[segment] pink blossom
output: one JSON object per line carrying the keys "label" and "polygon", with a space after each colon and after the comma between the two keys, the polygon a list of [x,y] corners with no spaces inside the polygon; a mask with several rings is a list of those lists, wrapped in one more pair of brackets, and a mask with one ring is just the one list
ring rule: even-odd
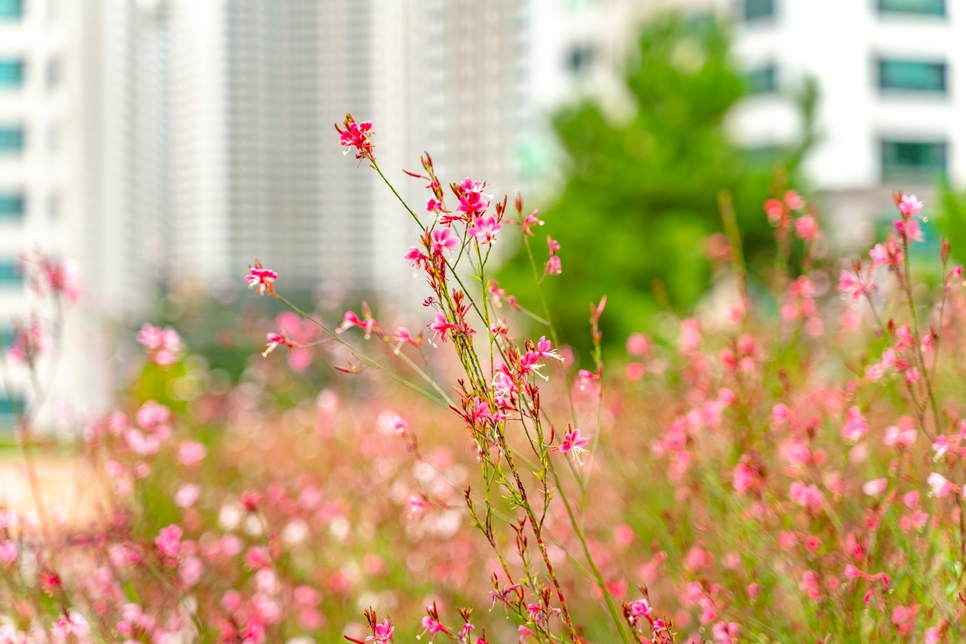
{"label": "pink blossom", "polygon": [[340,142],[341,146],[347,148],[342,154],[347,154],[352,147],[356,148],[356,159],[368,159],[374,162],[373,149],[373,145],[370,140],[372,133],[372,124],[370,121],[356,122],[350,114],[346,114],[343,125],[345,129],[341,129],[338,125],[335,126],[340,135]]}
{"label": "pink blossom", "polygon": [[450,228],[446,227],[442,227],[434,230],[431,234],[431,240],[433,253],[437,255],[441,255],[446,251],[452,251],[460,246],[460,242],[459,238],[455,236]]}
{"label": "pink blossom", "polygon": [[45,284],[51,293],[61,295],[70,303],[76,302],[81,294],[80,268],[75,260],[68,258],[58,263],[48,258],[41,258],[41,268]]}
{"label": "pink blossom", "polygon": [[697,350],[701,342],[701,335],[700,326],[698,320],[694,318],[689,318],[682,321],[680,327],[680,352],[686,354],[691,353]]}
{"label": "pink blossom", "polygon": [[89,624],[81,614],[75,611],[69,611],[65,608],[65,615],[58,618],[52,624],[51,631],[55,638],[59,642],[79,642],[86,641],[91,631]]}
{"label": "pink blossom", "polygon": [[271,566],[271,558],[267,549],[261,546],[252,546],[246,551],[245,560],[246,565],[253,569],[261,569]]}
{"label": "pink blossom", "polygon": [[443,208],[443,203],[434,197],[431,197],[427,200],[426,209],[429,212],[439,213]]}
{"label": "pink blossom", "polygon": [[758,477],[755,471],[750,468],[746,463],[739,463],[734,469],[732,477],[734,489],[739,492],[744,492],[752,488],[757,487],[758,483]]}
{"label": "pink blossom", "polygon": [[884,440],[885,445],[890,447],[909,448],[915,443],[917,436],[917,431],[913,428],[901,428],[898,426],[891,426],[887,428]]}
{"label": "pink blossom", "polygon": [[179,578],[186,588],[194,586],[200,579],[204,570],[204,565],[198,557],[194,556],[187,556],[181,563],[179,567]]}
{"label": "pink blossom", "polygon": [[479,244],[491,244],[495,241],[496,235],[502,228],[502,225],[497,221],[495,216],[492,215],[484,217],[478,217],[474,222],[466,231],[476,239]]}
{"label": "pink blossom", "polygon": [[927,482],[931,489],[930,495],[939,498],[943,498],[949,494],[958,492],[958,488],[944,477],[936,472],[931,472],[927,478]]}
{"label": "pink blossom", "polygon": [[797,481],[792,483],[789,493],[790,500],[803,507],[813,512],[818,512],[821,508],[824,497],[823,493],[814,485],[807,486]]}
{"label": "pink blossom", "polygon": [[871,480],[865,483],[862,488],[864,493],[869,496],[875,496],[881,494],[888,486],[888,478],[880,478]]}
{"label": "pink blossom", "polygon": [[262,356],[267,357],[276,348],[281,345],[287,347],[290,351],[298,345],[292,340],[285,336],[285,335],[273,332],[268,332],[266,335],[267,344]]}
{"label": "pink blossom", "polygon": [[17,364],[34,365],[38,359],[52,350],[53,343],[46,329],[38,322],[34,321],[28,326],[17,330],[13,340],[8,349],[8,357],[12,363]]}
{"label": "pink blossom", "polygon": [[254,265],[250,266],[249,274],[245,279],[249,284],[249,288],[256,288],[258,294],[261,295],[269,294],[275,296],[274,282],[278,279],[278,274],[274,271],[263,267],[259,259],[254,259]]}
{"label": "pink blossom", "polygon": [[541,226],[545,223],[537,217],[538,210],[535,210],[524,219],[521,225],[521,230],[522,234],[533,237],[534,234],[531,228],[533,226]]}
{"label": "pink blossom", "polygon": [[806,548],[809,552],[813,554],[817,551],[821,544],[821,542],[819,538],[813,535],[805,537],[804,543]]}
{"label": "pink blossom", "polygon": [[443,342],[445,342],[447,336],[446,332],[458,329],[459,325],[450,323],[442,311],[437,311],[433,322],[427,326],[438,333]]}
{"label": "pink blossom", "polygon": [[387,617],[383,622],[376,624],[373,629],[373,635],[366,637],[364,641],[376,644],[389,644],[392,640],[394,633],[394,628],[390,621]]}
{"label": "pink blossom", "polygon": [[782,202],[776,199],[767,199],[764,204],[764,209],[768,218],[770,223],[777,226],[782,219],[785,211]]}
{"label": "pink blossom", "polygon": [[923,202],[919,201],[915,195],[902,195],[897,205],[899,212],[907,217],[919,214],[923,207]]}
{"label": "pink blossom", "polygon": [[207,454],[207,449],[203,443],[188,440],[182,443],[179,449],[179,454],[178,459],[181,464],[187,467],[193,467],[202,461]]}
{"label": "pink blossom", "polygon": [[17,560],[18,553],[18,549],[15,543],[14,543],[9,540],[0,541],[0,563],[9,564]]}
{"label": "pink blossom", "polygon": [[163,366],[167,366],[175,363],[177,359],[177,354],[181,351],[182,345],[180,338],[177,332],[169,326],[162,329],[145,323],[136,336],[137,341],[144,346],[149,360]]}
{"label": "pink blossom", "polygon": [[468,177],[458,186],[457,194],[459,198],[460,204],[457,209],[466,215],[467,219],[471,220],[478,215],[484,213],[490,204],[483,197],[484,184],[474,181]]}
{"label": "pink blossom", "polygon": [[787,190],[784,195],[784,204],[791,210],[799,210],[805,207],[806,202],[795,190]]}
{"label": "pink blossom", "polygon": [[337,333],[341,333],[346,330],[355,327],[362,329],[365,334],[365,339],[370,339],[372,333],[378,326],[376,320],[367,314],[369,308],[364,304],[363,306],[364,316],[361,320],[355,312],[350,310],[345,313],[342,322],[336,330]]}
{"label": "pink blossom", "polygon": [[175,504],[179,507],[186,508],[193,506],[197,501],[200,495],[200,491],[197,485],[190,483],[186,483],[179,488],[174,497]]}
{"label": "pink blossom", "polygon": [[799,589],[804,590],[811,601],[816,601],[821,598],[822,594],[820,581],[817,573],[811,570],[807,570],[803,572],[801,583],[799,585]]}
{"label": "pink blossom", "polygon": [[430,258],[416,247],[411,247],[405,256],[406,260],[413,264],[414,267],[418,268]]}
{"label": "pink blossom", "polygon": [[552,256],[546,261],[545,268],[544,275],[558,275],[562,273],[562,266],[560,258],[557,256]]}
{"label": "pink blossom", "polygon": [[582,437],[579,429],[572,429],[566,433],[559,447],[560,451],[565,454],[570,453],[578,463],[582,464],[580,455],[588,451],[583,447],[589,443],[589,438]]}
{"label": "pink blossom", "polygon": [[838,291],[850,297],[854,300],[869,296],[876,288],[875,284],[869,274],[864,277],[854,275],[849,271],[843,269],[840,273]]}
{"label": "pink blossom", "polygon": [[846,422],[842,430],[842,435],[850,442],[855,443],[862,439],[868,432],[868,424],[861,412],[859,406],[853,406],[847,411],[846,418]]}
{"label": "pink blossom", "polygon": [[818,237],[819,229],[816,219],[811,215],[805,215],[795,220],[796,233],[799,238],[808,241],[813,241]]}
{"label": "pink blossom", "polygon": [[178,526],[173,524],[160,530],[159,536],[155,538],[155,543],[161,553],[166,556],[173,557],[177,556],[181,548],[180,540],[182,535],[182,529]]}
{"label": "pink blossom", "polygon": [[925,630],[923,636],[923,640],[924,644],[938,644],[941,640],[941,634],[938,628],[934,627],[930,627]]}
{"label": "pink blossom", "polygon": [[650,340],[644,334],[638,333],[633,333],[628,338],[625,346],[626,350],[630,355],[639,356],[645,355],[650,347]]}

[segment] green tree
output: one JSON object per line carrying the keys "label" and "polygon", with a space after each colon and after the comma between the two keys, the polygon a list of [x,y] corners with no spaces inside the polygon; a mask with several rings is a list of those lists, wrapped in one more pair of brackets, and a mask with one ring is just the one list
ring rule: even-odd
{"label": "green tree", "polygon": [[[817,98],[814,84],[808,83],[797,101],[807,118],[805,131],[794,147],[744,151],[726,138],[723,122],[728,111],[746,92],[745,84],[730,60],[728,30],[718,22],[665,15],[644,25],[638,47],[627,68],[626,85],[637,106],[632,120],[618,123],[608,119],[598,104],[589,101],[559,112],[553,119],[554,130],[568,158],[564,171],[565,187],[541,217],[549,223],[546,228],[562,245],[563,275],[543,281],[544,294],[563,339],[588,354],[588,304],[608,295],[608,307],[602,322],[605,340],[618,345],[633,331],[647,329],[652,315],[666,305],[685,313],[707,289],[711,270],[703,248],[707,236],[723,229],[717,201],[721,190],[731,191],[744,237],[744,253],[752,265],[764,259],[773,237],[761,208],[778,163],[792,182],[801,158],[813,139],[810,116]],[[540,311],[526,251],[523,247],[501,272],[501,282],[526,305]],[[538,263],[546,256],[545,240],[531,241]]]}

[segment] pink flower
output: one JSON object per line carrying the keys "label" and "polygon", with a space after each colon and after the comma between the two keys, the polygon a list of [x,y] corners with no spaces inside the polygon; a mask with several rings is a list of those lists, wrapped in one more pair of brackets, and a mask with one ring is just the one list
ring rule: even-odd
{"label": "pink flower", "polygon": [[454,235],[450,228],[446,227],[434,229],[431,234],[432,246],[434,254],[440,255],[447,251],[454,250],[460,246],[460,239]]}
{"label": "pink flower", "polygon": [[884,440],[884,444],[889,447],[909,448],[914,444],[917,436],[917,431],[913,428],[901,428],[898,426],[890,426],[886,431]]}
{"label": "pink flower", "polygon": [[406,260],[413,264],[414,267],[418,268],[430,258],[416,247],[411,247],[404,257]]}
{"label": "pink flower", "polygon": [[61,294],[70,304],[78,300],[81,294],[80,275],[80,270],[76,261],[72,259],[66,259],[59,263],[47,258],[41,258],[41,267],[46,285],[52,294]]}
{"label": "pink flower", "polygon": [[53,343],[45,328],[38,322],[32,322],[28,327],[18,329],[8,350],[8,357],[12,363],[30,366],[34,365],[38,358],[50,352],[53,347]]}
{"label": "pink flower", "polygon": [[840,274],[840,279],[838,288],[839,292],[849,296],[852,300],[857,300],[864,296],[869,296],[876,288],[870,273],[863,277],[854,275],[849,271],[843,269]]}
{"label": "pink flower", "polygon": [[644,334],[638,333],[633,333],[628,338],[625,346],[626,350],[630,355],[639,356],[645,355],[650,347],[650,340]]}
{"label": "pink flower", "polygon": [[442,209],[443,206],[441,201],[440,201],[434,197],[430,197],[427,201],[426,209],[428,212],[432,212],[439,213]]}
{"label": "pink flower", "polygon": [[484,217],[479,217],[474,222],[466,231],[476,239],[479,244],[492,244],[495,240],[496,234],[502,229],[502,225],[497,221],[495,216],[492,215]]}
{"label": "pink flower", "polygon": [[266,547],[258,546],[252,546],[246,551],[245,560],[246,565],[252,569],[264,569],[271,566],[271,558]]}
{"label": "pink flower", "polygon": [[200,580],[204,570],[204,566],[201,560],[195,556],[189,556],[182,561],[179,567],[179,578],[187,589],[193,586]]}
{"label": "pink flower", "polygon": [[910,219],[905,221],[901,220],[894,220],[894,226],[901,237],[905,237],[912,241],[924,242],[924,237],[918,220],[914,219]]}
{"label": "pink flower", "polygon": [[545,265],[545,275],[558,275],[562,273],[562,266],[560,258],[556,256],[551,256],[547,261]]}
{"label": "pink flower", "polygon": [[334,125],[340,136],[340,144],[346,148],[344,154],[348,154],[349,148],[356,147],[356,159],[361,159],[365,158],[374,161],[373,150],[373,145],[370,140],[372,124],[371,122],[367,121],[356,123],[351,115],[347,113],[343,125],[345,129],[340,129],[338,125]]}
{"label": "pink flower", "polygon": [[178,459],[181,464],[187,467],[193,467],[202,461],[207,454],[207,449],[203,443],[188,440],[182,443],[179,449],[179,455]]}
{"label": "pink flower", "polygon": [[362,329],[365,334],[365,339],[370,339],[372,333],[378,326],[376,320],[369,315],[368,310],[368,306],[363,303],[363,317],[361,320],[355,312],[350,310],[345,313],[342,322],[336,330],[337,333],[341,333],[346,330],[355,327]]}
{"label": "pink flower", "polygon": [[863,485],[863,492],[869,496],[875,496],[881,494],[888,486],[888,478],[880,478],[878,479],[870,480]]}
{"label": "pink flower", "polygon": [[959,489],[944,477],[936,472],[932,472],[927,478],[927,482],[931,489],[930,496],[941,498],[946,496],[951,493],[956,493]]}
{"label": "pink flower", "polygon": [[467,221],[472,221],[474,217],[481,214],[487,210],[489,203],[483,197],[484,184],[473,180],[468,177],[456,188],[456,193],[459,199],[460,204],[456,209],[466,215]]}
{"label": "pink flower", "polygon": [[627,620],[633,625],[637,623],[642,617],[650,622],[653,614],[653,609],[646,598],[642,598],[631,602],[627,605]]}
{"label": "pink flower", "polygon": [[177,556],[180,551],[181,545],[180,540],[183,533],[179,526],[173,524],[160,530],[159,536],[155,538],[155,544],[163,555],[171,557]]}
{"label": "pink flower", "polygon": [[861,412],[859,406],[853,406],[846,412],[846,422],[842,430],[843,436],[849,441],[853,443],[857,442],[863,438],[868,432],[868,424]]}
{"label": "pink flower", "polygon": [[273,332],[265,333],[267,342],[265,351],[261,355],[266,358],[274,349],[281,345],[287,347],[290,351],[297,346],[295,342],[286,337],[285,335]]}
{"label": "pink flower", "polygon": [[781,221],[785,212],[783,203],[776,199],[767,199],[764,204],[764,211],[765,211],[770,223],[777,226]]}
{"label": "pink flower", "polygon": [[537,217],[538,210],[535,210],[524,219],[521,225],[521,231],[523,235],[534,236],[531,226],[541,226],[545,223]]}
{"label": "pink flower", "polygon": [[396,349],[397,353],[399,349],[403,344],[409,344],[417,348],[423,343],[423,338],[421,334],[414,337],[406,327],[399,326],[397,329],[393,340],[397,343]]}
{"label": "pink flower", "polygon": [[941,640],[941,635],[939,629],[935,627],[930,627],[925,630],[923,636],[923,640],[924,644],[938,644]]}
{"label": "pink flower", "polygon": [[919,214],[923,207],[923,202],[919,201],[915,195],[902,195],[897,204],[898,209],[900,213],[907,217]]}
{"label": "pink flower", "polygon": [[383,622],[376,624],[373,629],[373,635],[366,637],[365,641],[375,644],[389,644],[392,640],[394,632],[394,629],[388,617]]}
{"label": "pink flower", "polygon": [[136,336],[137,341],[145,347],[147,356],[149,360],[163,366],[174,364],[177,360],[177,354],[181,351],[182,345],[180,338],[177,332],[169,326],[162,329],[145,323]]}
{"label": "pink flower", "polygon": [[758,477],[755,471],[750,468],[746,463],[739,463],[735,468],[733,472],[733,487],[738,492],[744,492],[758,485]]}
{"label": "pink flower", "polygon": [[18,549],[15,543],[8,540],[0,541],[0,563],[10,564],[16,561],[18,554]]}
{"label": "pink flower", "polygon": [[797,481],[792,483],[789,493],[789,498],[795,503],[813,512],[817,512],[821,510],[821,506],[824,499],[823,493],[814,485],[807,486]]}
{"label": "pink flower", "polygon": [[805,207],[805,201],[795,190],[789,190],[785,192],[784,199],[785,205],[791,210],[799,210]]}
{"label": "pink flower", "polygon": [[190,483],[186,483],[179,488],[174,497],[175,504],[179,507],[186,508],[193,506],[197,501],[200,495],[200,491],[197,485]]}
{"label": "pink flower", "polygon": [[589,443],[589,438],[582,437],[579,429],[572,429],[566,433],[559,447],[560,451],[565,454],[570,453],[579,464],[582,464],[580,455],[588,451],[583,447]]}
{"label": "pink flower", "polygon": [[275,292],[274,283],[278,276],[276,272],[263,267],[260,261],[256,258],[253,266],[250,266],[250,272],[245,279],[249,284],[249,288],[257,288],[257,294],[262,295],[268,294],[274,296]]}
{"label": "pink flower", "polygon": [[442,311],[437,311],[434,321],[429,325],[429,328],[438,333],[443,342],[445,342],[447,336],[446,332],[450,330],[454,330],[459,328],[460,325],[449,323],[445,315]]}
{"label": "pink flower", "polygon": [[818,223],[812,215],[805,215],[795,220],[796,233],[799,238],[808,241],[813,241],[817,238],[819,231]]}

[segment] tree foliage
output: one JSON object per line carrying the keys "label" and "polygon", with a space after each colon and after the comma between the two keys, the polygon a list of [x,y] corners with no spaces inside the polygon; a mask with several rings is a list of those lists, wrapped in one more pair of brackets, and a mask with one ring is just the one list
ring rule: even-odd
{"label": "tree foliage", "polygon": [[[604,338],[620,344],[629,333],[647,328],[653,315],[664,306],[684,314],[707,289],[711,273],[704,246],[709,235],[722,230],[717,198],[723,189],[732,193],[744,239],[744,253],[752,265],[766,262],[771,235],[761,207],[778,164],[792,182],[799,162],[812,139],[809,115],[816,101],[814,85],[808,84],[796,101],[805,115],[806,130],[793,147],[745,150],[727,139],[723,120],[745,93],[745,86],[730,57],[727,27],[712,20],[694,20],[668,14],[645,25],[627,66],[626,85],[637,106],[633,119],[614,123],[596,102],[586,101],[558,112],[552,125],[567,156],[564,188],[542,216],[554,238],[562,243],[563,276],[543,280],[544,294],[564,339],[582,350],[588,346],[587,304],[608,295],[608,310],[603,320]],[[530,278],[530,265],[524,248],[502,271],[502,283],[530,306],[539,301]],[[545,249],[539,239],[532,245],[539,261]]]}

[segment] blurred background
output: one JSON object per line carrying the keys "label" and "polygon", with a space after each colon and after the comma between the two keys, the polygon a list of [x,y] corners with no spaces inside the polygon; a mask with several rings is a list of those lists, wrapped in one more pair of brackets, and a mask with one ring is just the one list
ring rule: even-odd
{"label": "blurred background", "polygon": [[[137,0],[0,0],[0,337],[6,346],[31,297],[18,264],[20,253],[34,249],[76,259],[84,290],[81,307],[71,313],[54,396],[79,412],[105,410],[140,354],[129,341],[141,321],[173,324],[224,378],[236,380],[270,328],[242,328],[265,302],[243,297],[243,277],[255,257],[279,272],[278,289],[337,321],[344,306],[365,299],[383,311],[402,308],[423,290],[403,258],[413,232],[392,195],[340,148],[332,125],[349,113],[374,123],[377,158],[404,197],[419,208],[426,198],[423,184],[402,174],[428,149],[442,178],[487,180],[495,197],[522,191],[562,246],[562,278],[547,284],[547,295],[568,343],[585,348],[587,303],[609,294],[604,336],[619,344],[632,331],[651,329],[668,313],[684,313],[708,293],[720,244],[719,193],[733,195],[750,267],[767,264],[771,232],[760,206],[772,191],[793,187],[815,197],[829,243],[845,247],[872,242],[887,222],[893,188],[920,194],[956,244],[966,233],[966,117],[966,4],[953,0]],[[500,282],[524,302],[534,301],[527,263],[505,248]],[[12,423],[10,400],[0,396],[0,423]]]}

